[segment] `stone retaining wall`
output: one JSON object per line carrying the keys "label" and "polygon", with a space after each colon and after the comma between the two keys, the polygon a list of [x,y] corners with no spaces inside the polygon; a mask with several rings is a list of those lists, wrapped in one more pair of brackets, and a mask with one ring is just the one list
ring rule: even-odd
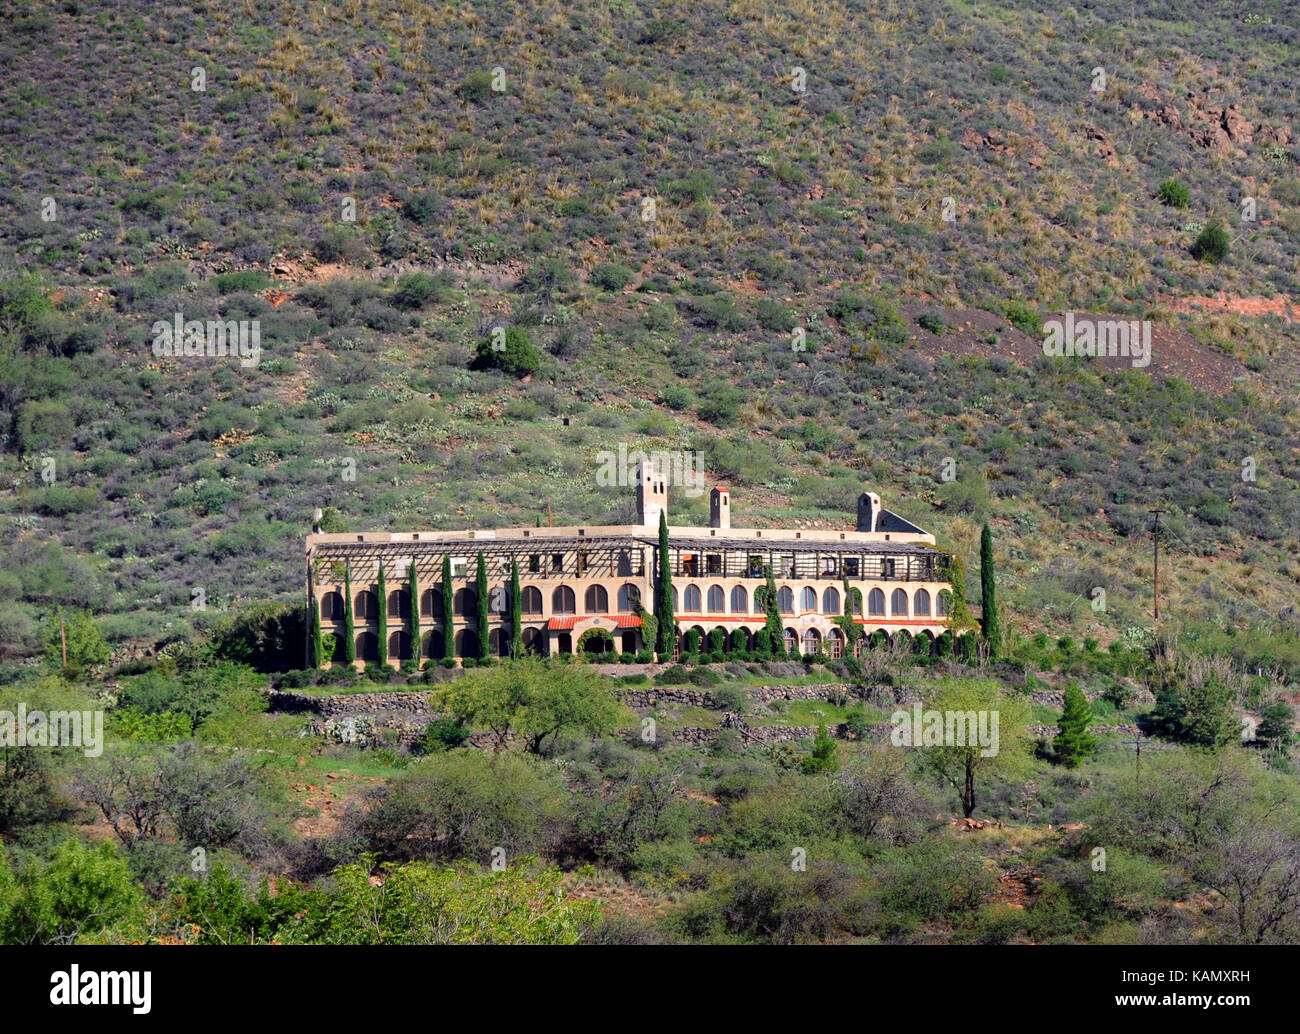
{"label": "stone retaining wall", "polygon": [[[349,694],[317,695],[288,691],[270,691],[271,711],[308,715],[308,732],[361,746],[392,746],[401,750],[418,740],[429,722],[438,716],[431,691],[395,691]],[[760,706],[776,700],[832,700],[836,697],[865,700],[882,710],[910,703],[910,693],[885,686],[866,687],[840,683],[805,686],[762,686],[748,688],[750,702]],[[633,710],[647,712],[667,705],[722,710],[722,706],[707,689],[691,686],[676,687],[622,688],[622,697]],[[769,744],[815,737],[818,728],[769,725],[747,725],[741,738],[744,742]],[[692,726],[667,730],[670,742],[704,746],[712,743],[724,728]],[[1091,725],[1093,734],[1118,733],[1132,739],[1141,736],[1136,725]],[[1030,697],[1037,703],[1061,707],[1063,694],[1059,691],[1035,691]],[[885,740],[894,726],[888,722],[869,726],[866,738]],[[490,749],[496,742],[491,733],[475,732],[469,738],[470,745]],[[1055,725],[1034,725],[1029,728],[1030,736],[1052,738],[1060,731]],[[640,728],[623,729],[620,734],[630,742],[639,742]],[[829,735],[842,738],[848,733],[845,725],[827,725]]]}

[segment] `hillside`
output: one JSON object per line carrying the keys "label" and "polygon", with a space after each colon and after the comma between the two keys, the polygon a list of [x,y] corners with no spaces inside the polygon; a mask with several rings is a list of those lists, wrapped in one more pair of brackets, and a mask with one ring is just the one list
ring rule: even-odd
{"label": "hillside", "polygon": [[[0,1],[0,646],[0,699],[107,708],[110,752],[144,749],[192,802],[189,771],[230,789],[240,828],[214,849],[247,884],[267,874],[294,886],[282,907],[261,900],[258,941],[338,941],[316,879],[373,855],[395,864],[481,862],[493,834],[447,840],[456,809],[482,809],[552,870],[519,890],[548,902],[562,875],[576,912],[556,918],[556,941],[1295,942],[1300,912],[1232,927],[1219,877],[1266,833],[1298,843],[1292,753],[1300,662],[1300,74],[1300,32],[1288,3],[1028,2],[731,2],[472,5],[360,0],[305,4]],[[599,453],[620,447],[698,452],[708,481],[730,486],[737,526],[850,528],[863,490],[964,558],[968,598],[979,611],[981,527],[990,525],[1006,646],[990,663],[878,653],[853,663],[751,656],[626,670],[608,714],[542,748],[479,756],[491,728],[481,715],[359,743],[354,730],[273,708],[277,693],[443,692],[476,674],[286,671],[313,510],[328,532],[624,522],[630,492],[598,484]],[[163,902],[185,844],[218,835],[185,810],[163,833],[123,836],[75,753],[33,774],[0,767],[0,826],[22,883],[55,855],[55,830],[120,844],[133,893]],[[874,743],[893,706],[965,695],[1004,705],[1024,720],[1020,762],[982,783],[978,813],[1006,826],[954,826],[952,786]],[[1150,362],[1045,355],[1047,328],[1077,318],[1149,327]],[[176,320],[257,322],[256,357],[159,355],[159,328]],[[1127,736],[1151,735],[1160,809],[1189,798],[1226,832],[1213,850],[1132,789]],[[109,651],[82,673],[55,662],[57,616],[89,611]],[[1101,744],[1078,770],[1051,743],[1077,681]],[[1074,873],[1090,827],[1114,836],[1117,874],[1098,891]],[[789,844],[808,842],[822,883],[782,899]],[[707,524],[708,500],[671,489],[673,523]],[[845,797],[882,787],[896,798],[844,826]],[[1160,622],[1153,615],[1152,512],[1160,509]],[[630,729],[657,718],[670,745],[642,751]],[[723,716],[799,731],[744,740]],[[828,724],[844,768],[833,778],[813,735]],[[489,345],[497,328],[527,340],[507,361]],[[577,905],[592,898],[619,903],[601,926]],[[1235,726],[1258,720],[1271,730],[1243,748]],[[771,891],[772,915],[746,896],[750,882]],[[0,851],[0,941],[6,927],[5,853]],[[103,938],[153,937],[122,921]]]}

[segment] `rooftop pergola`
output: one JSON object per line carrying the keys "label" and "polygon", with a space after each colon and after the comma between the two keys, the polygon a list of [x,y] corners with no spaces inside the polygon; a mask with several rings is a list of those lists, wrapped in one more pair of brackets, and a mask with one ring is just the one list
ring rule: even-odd
{"label": "rooftop pergola", "polygon": [[[434,574],[446,555],[471,562],[480,551],[497,562],[493,577],[509,561],[519,561],[521,578],[600,577],[646,577],[658,569],[643,566],[643,558],[654,557],[659,545],[657,536],[625,534],[523,538],[434,538],[374,540],[358,535],[358,541],[315,542],[308,555],[320,567],[341,563],[363,569],[383,561],[386,571],[394,560],[413,561],[428,574]],[[764,566],[770,565],[776,578],[871,578],[905,580],[931,580],[947,566],[947,553],[927,545],[907,542],[857,541],[833,538],[766,539],[752,535],[674,536],[670,527],[670,549],[675,577],[762,578]],[[472,577],[472,564],[468,563],[461,577]],[[405,573],[404,569],[392,571],[397,578]]]}

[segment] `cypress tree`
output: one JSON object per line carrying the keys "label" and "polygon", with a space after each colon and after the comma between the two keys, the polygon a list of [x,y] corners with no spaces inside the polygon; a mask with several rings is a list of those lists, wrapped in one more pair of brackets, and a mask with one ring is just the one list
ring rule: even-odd
{"label": "cypress tree", "polygon": [[1098,741],[1088,732],[1088,725],[1093,716],[1091,707],[1081,689],[1072,680],[1065,689],[1063,713],[1059,725],[1060,731],[1053,741],[1053,750],[1063,764],[1070,768],[1076,767],[1080,761],[1093,755]]}
{"label": "cypress tree", "polygon": [[479,660],[487,658],[489,653],[489,610],[488,585],[484,552],[479,551],[477,555],[476,584],[478,655]]}
{"label": "cypress tree", "polygon": [[987,521],[983,526],[981,537],[981,571],[982,619],[983,635],[988,647],[990,658],[995,658],[1000,654],[1002,637],[997,615],[995,593],[995,578],[991,532]]}
{"label": "cypress tree", "polygon": [[320,605],[313,600],[310,604],[312,611],[311,621],[310,660],[312,668],[318,669],[322,667],[323,659],[323,645],[320,618]]}
{"label": "cypress tree", "polygon": [[410,607],[409,630],[413,658],[417,669],[422,665],[421,633],[419,613],[419,602],[418,579],[416,562],[413,558],[409,567],[409,587]]}
{"label": "cypress tree", "polygon": [[660,563],[657,612],[658,624],[658,644],[657,649],[662,660],[664,655],[672,655],[674,647],[675,623],[672,590],[672,575],[669,551],[669,536],[665,513],[661,510],[659,532],[659,559]]}
{"label": "cypress tree", "polygon": [[388,662],[387,621],[387,603],[386,584],[382,560],[378,568],[378,662],[381,668],[386,667]]}
{"label": "cypress tree", "polygon": [[785,644],[784,631],[782,627],[774,578],[770,565],[764,565],[766,583],[762,589],[764,610],[766,615],[765,629],[768,634],[770,648],[775,656],[780,657],[788,656]]}
{"label": "cypress tree", "polygon": [[443,655],[445,659],[452,660],[455,656],[453,607],[454,603],[454,594],[451,577],[451,563],[450,556],[444,556],[442,568],[442,586],[444,621],[444,632]]}
{"label": "cypress tree", "polygon": [[355,633],[353,607],[353,602],[350,579],[350,566],[345,564],[345,625],[344,660],[351,667],[355,661]]}
{"label": "cypress tree", "polygon": [[511,632],[510,655],[517,658],[523,654],[521,609],[521,589],[519,575],[518,564],[516,560],[512,560],[510,599],[511,599]]}

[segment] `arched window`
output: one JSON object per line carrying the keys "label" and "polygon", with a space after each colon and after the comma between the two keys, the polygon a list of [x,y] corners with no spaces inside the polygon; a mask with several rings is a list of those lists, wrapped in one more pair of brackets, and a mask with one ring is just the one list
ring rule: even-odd
{"label": "arched window", "polygon": [[476,615],[477,609],[477,592],[473,589],[467,587],[457,590],[455,593],[453,606],[455,615],[461,617],[472,617]]}
{"label": "arched window", "polygon": [[640,591],[637,586],[628,583],[621,586],[618,592],[618,612],[623,613],[634,613],[640,602]]}
{"label": "arched window", "polygon": [[440,585],[437,589],[427,589],[421,595],[420,613],[422,617],[437,620],[441,620],[443,616],[443,603]]}
{"label": "arched window", "polygon": [[754,613],[759,614],[765,613],[765,606],[763,600],[762,586],[758,586],[753,593],[753,603]]}
{"label": "arched window", "polygon": [[522,589],[521,608],[521,614],[530,615],[541,615],[543,610],[543,601],[541,592],[537,587],[528,586]]}
{"label": "arched window", "polygon": [[929,592],[923,588],[917,590],[914,596],[913,601],[914,606],[913,611],[914,615],[919,617],[924,616],[930,616],[931,600]]}
{"label": "arched window", "polygon": [[525,652],[534,655],[542,655],[545,651],[545,639],[540,629],[532,627],[523,630],[523,644]]}
{"label": "arched window", "polygon": [[816,590],[811,587],[805,587],[801,590],[800,599],[800,610],[803,612],[816,611],[817,599]]}
{"label": "arched window", "polygon": [[862,595],[860,590],[851,588],[847,598],[851,609],[851,613],[861,616],[863,606]]}
{"label": "arched window", "polygon": [[408,632],[400,630],[392,633],[389,638],[389,658],[401,661],[412,660],[411,638]]}
{"label": "arched window", "polygon": [[403,588],[391,591],[389,595],[388,608],[388,618],[407,620],[410,616],[410,597],[409,590]]}
{"label": "arched window", "polygon": [[951,603],[951,593],[946,590],[941,590],[938,595],[937,600],[936,613],[938,616],[945,617],[949,615]]}
{"label": "arched window", "polygon": [[378,661],[378,638],[373,632],[363,631],[356,637],[356,658],[364,662],[371,663]]}
{"label": "arched window", "polygon": [[321,598],[321,618],[328,621],[345,620],[345,607],[342,595],[336,591],[330,591]]}
{"label": "arched window", "polygon": [[794,600],[793,591],[787,586],[782,586],[778,591],[777,597],[778,609],[781,613],[792,613],[794,608]]}
{"label": "arched window", "polygon": [[376,620],[378,615],[378,599],[375,593],[369,590],[363,590],[357,594],[354,609],[354,619],[361,621],[367,621]]}
{"label": "arched window", "polygon": [[748,595],[746,589],[742,586],[736,585],[731,592],[731,598],[730,609],[733,614],[745,614],[748,610]]}
{"label": "arched window", "polygon": [[798,636],[796,631],[791,628],[786,628],[784,634],[785,647],[788,654],[797,650],[798,644]]}
{"label": "arched window", "polygon": [[679,596],[678,589],[674,585],[672,588],[672,600],[674,613],[680,613]]}
{"label": "arched window", "polygon": [[422,655],[425,659],[440,660],[444,657],[444,642],[442,630],[433,630],[424,634],[422,638]]}
{"label": "arched window", "polygon": [[708,591],[707,598],[708,612],[713,613],[725,613],[725,592],[720,585],[712,585]]}
{"label": "arched window", "polygon": [[608,595],[606,589],[599,585],[593,585],[587,588],[585,595],[585,614],[604,614],[608,612]]}
{"label": "arched window", "polygon": [[489,632],[489,654],[494,656],[505,657],[509,656],[510,634],[506,629],[496,628]]}
{"label": "arched window", "polygon": [[690,585],[686,587],[684,594],[684,605],[683,609],[685,613],[697,613],[702,610],[701,603],[701,592],[698,586]]}
{"label": "arched window", "polygon": [[552,593],[552,614],[574,614],[576,610],[576,597],[572,588],[565,586],[559,586]]}
{"label": "arched window", "polygon": [[840,595],[838,590],[833,587],[829,587],[824,591],[822,609],[823,613],[831,615],[838,615],[840,612]]}
{"label": "arched window", "polygon": [[819,651],[821,639],[819,634],[816,629],[809,628],[804,632],[802,650],[805,655],[813,655]]}
{"label": "arched window", "polygon": [[908,614],[908,598],[905,590],[900,588],[894,590],[891,595],[891,616],[899,616],[906,617]]}
{"label": "arched window", "polygon": [[878,588],[873,588],[870,592],[868,598],[868,612],[869,616],[885,616],[885,599],[883,591]]}
{"label": "arched window", "polygon": [[844,640],[843,633],[837,628],[833,628],[828,631],[827,638],[827,652],[832,659],[837,659],[844,656]]}
{"label": "arched window", "polygon": [[454,642],[456,656],[461,657],[478,657],[478,637],[474,630],[466,628],[456,632]]}

